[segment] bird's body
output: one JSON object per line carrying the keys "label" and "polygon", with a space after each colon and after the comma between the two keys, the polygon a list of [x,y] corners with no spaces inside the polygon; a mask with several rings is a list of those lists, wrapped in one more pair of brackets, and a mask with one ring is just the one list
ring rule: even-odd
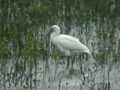
{"label": "bird's body", "polygon": [[[75,55],[79,55],[81,53],[87,53],[87,57],[89,55],[91,57],[92,57],[91,53],[87,46],[80,42],[78,38],[74,37],[69,35],[63,34],[60,33],[60,27],[56,25],[53,25],[51,28],[52,32],[50,36],[50,40],[52,44],[56,46],[56,47],[60,52],[66,56],[67,56],[67,61],[66,59],[67,63],[66,69],[72,68],[70,67],[73,66],[71,59],[70,61],[70,56]],[[79,59],[78,61],[80,61]]]}
{"label": "bird's body", "polygon": [[78,38],[70,36],[71,35],[60,34],[60,30],[59,26],[55,25],[54,24],[51,28],[53,29],[53,32],[51,34],[50,39],[53,44],[63,53],[67,56],[69,56],[73,54],[77,54],[81,52],[84,52],[90,54],[90,52],[88,48],[83,44],[80,42]]}

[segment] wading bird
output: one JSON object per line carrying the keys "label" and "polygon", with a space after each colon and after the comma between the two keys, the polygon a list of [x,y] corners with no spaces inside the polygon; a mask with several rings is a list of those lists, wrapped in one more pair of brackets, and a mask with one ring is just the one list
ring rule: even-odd
{"label": "wading bird", "polygon": [[[58,50],[66,56],[68,56],[68,57],[74,54],[75,54],[84,53],[82,52],[89,54],[87,55],[91,55],[91,53],[87,46],[86,46],[82,43],[80,42],[78,38],[74,37],[69,35],[63,34],[60,33],[60,27],[57,25],[53,25],[52,27],[51,25],[50,32],[51,32],[50,36],[50,40],[53,45],[55,45]],[[67,66],[68,68],[68,64],[67,62]]]}

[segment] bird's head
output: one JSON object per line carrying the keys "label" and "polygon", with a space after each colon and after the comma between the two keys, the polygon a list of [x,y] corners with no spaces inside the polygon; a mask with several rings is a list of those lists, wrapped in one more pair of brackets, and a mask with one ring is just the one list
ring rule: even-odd
{"label": "bird's head", "polygon": [[57,25],[53,25],[52,27],[51,25],[50,32],[50,33],[55,32],[57,34],[61,33],[60,32],[60,27]]}

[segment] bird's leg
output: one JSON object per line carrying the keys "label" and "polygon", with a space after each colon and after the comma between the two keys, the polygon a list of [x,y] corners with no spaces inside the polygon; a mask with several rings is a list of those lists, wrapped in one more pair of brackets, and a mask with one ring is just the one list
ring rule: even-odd
{"label": "bird's leg", "polygon": [[70,56],[67,56],[67,64],[66,69],[69,69],[70,65]]}
{"label": "bird's leg", "polygon": [[73,64],[75,63],[75,56],[72,56],[72,60],[70,61],[71,63],[71,68],[73,68]]}
{"label": "bird's leg", "polygon": [[67,58],[67,65],[66,69],[67,71],[70,75],[73,74],[74,71],[73,66],[73,59],[69,58],[71,57],[69,55]]}
{"label": "bird's leg", "polygon": [[78,58],[79,58],[79,66],[80,72],[83,77],[84,81],[85,79],[84,66],[82,60],[83,58],[81,54]]}
{"label": "bird's leg", "polygon": [[74,68],[73,70],[74,57],[68,56],[67,59],[67,64],[66,69],[69,70],[70,73],[73,72]]}

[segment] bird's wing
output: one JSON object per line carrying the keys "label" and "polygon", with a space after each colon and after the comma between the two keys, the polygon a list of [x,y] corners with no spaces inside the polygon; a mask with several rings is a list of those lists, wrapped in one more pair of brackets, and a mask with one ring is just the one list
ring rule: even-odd
{"label": "bird's wing", "polygon": [[84,44],[80,43],[79,39],[76,38],[68,35],[60,35],[56,37],[56,43],[58,44],[65,49],[72,50],[76,50],[83,49],[80,47]]}

